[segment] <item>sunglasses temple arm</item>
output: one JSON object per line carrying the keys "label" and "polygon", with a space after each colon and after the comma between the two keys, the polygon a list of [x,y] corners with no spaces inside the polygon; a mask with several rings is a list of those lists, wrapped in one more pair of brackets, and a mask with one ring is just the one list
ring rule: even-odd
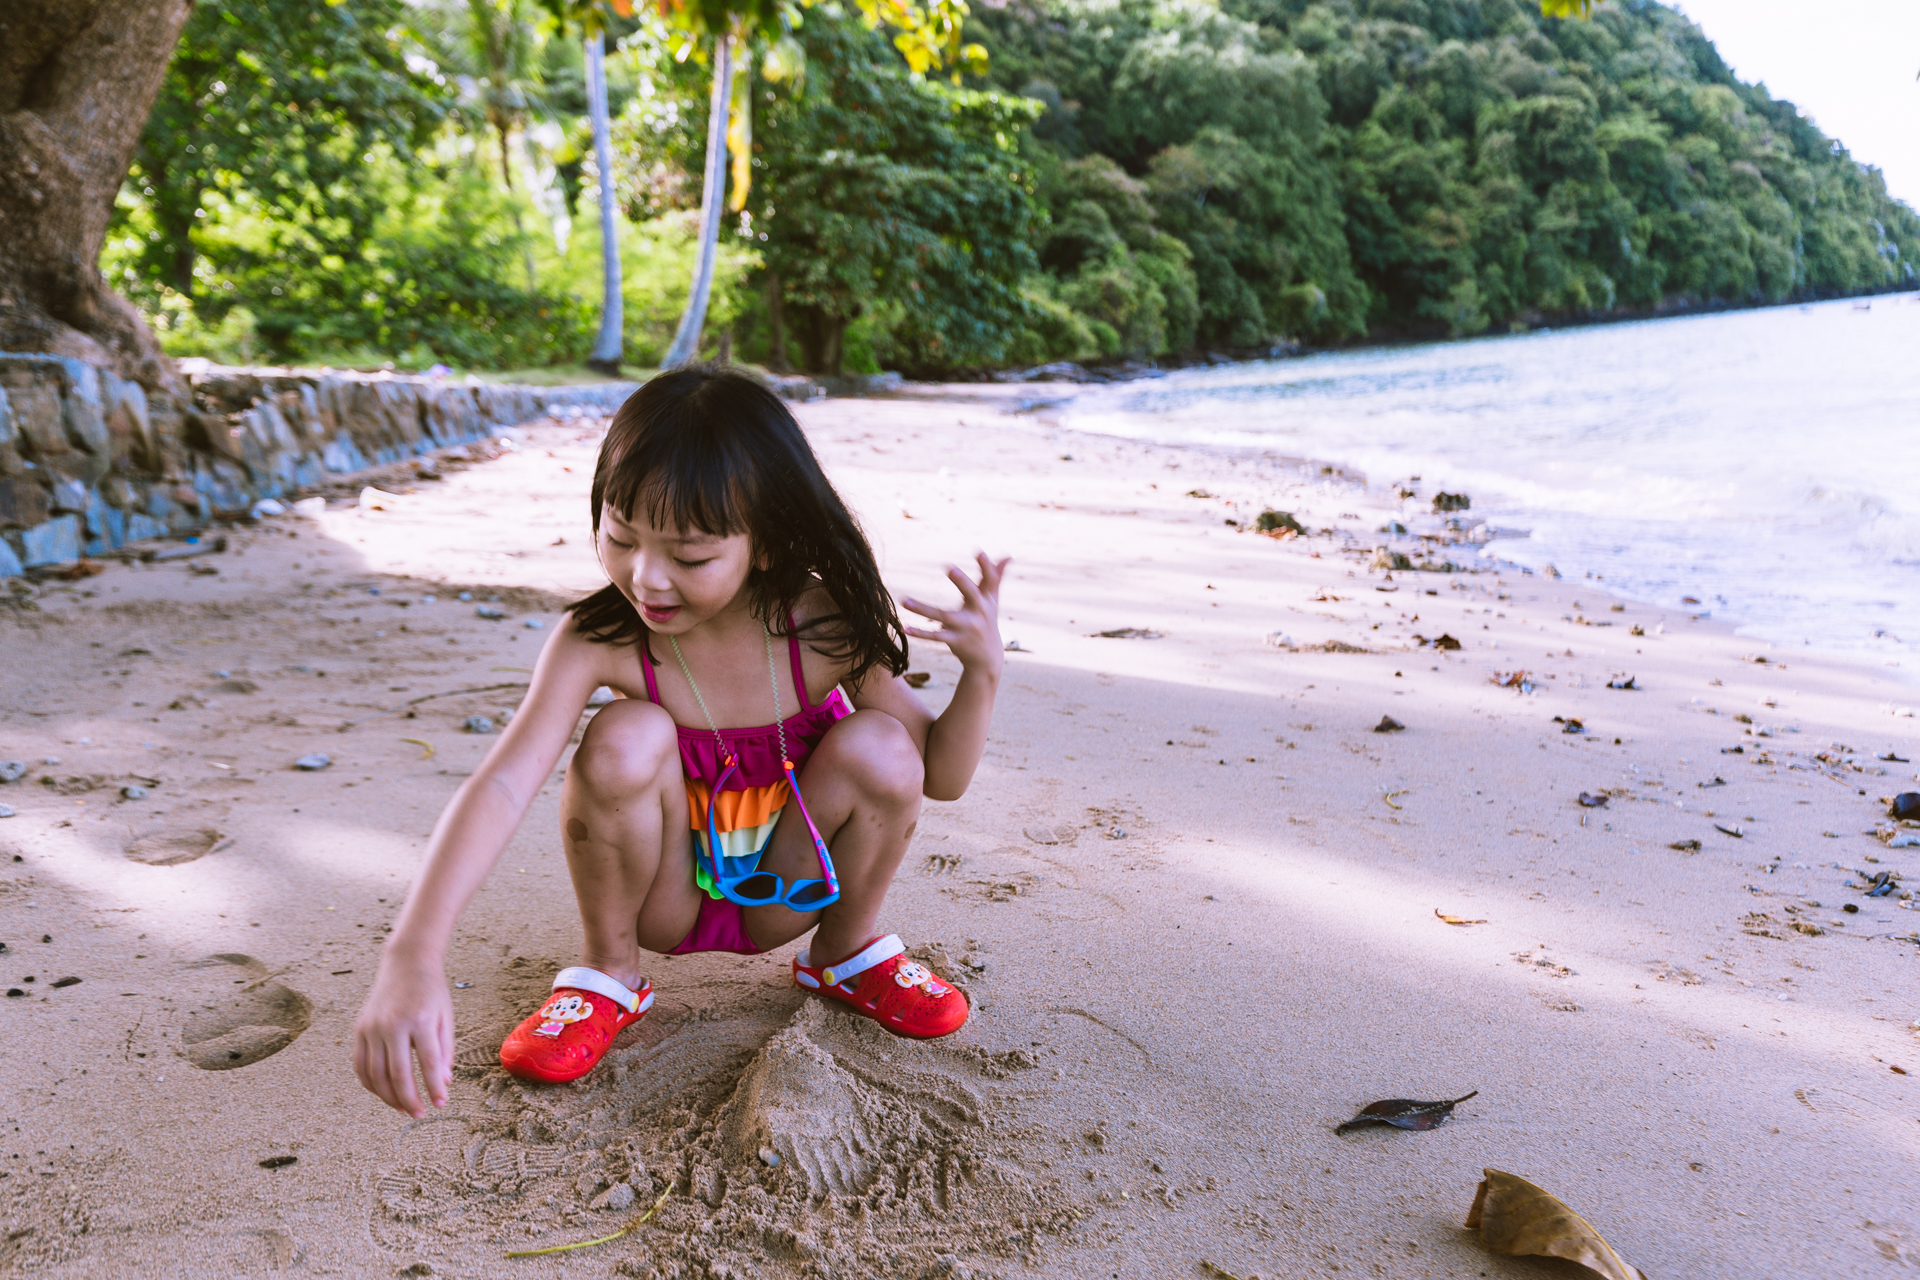
{"label": "sunglasses temple arm", "polygon": [[784,770],[793,796],[812,837],[822,874],[831,891],[837,894],[839,890],[836,876],[827,847],[804,802],[792,761],[783,761]]}

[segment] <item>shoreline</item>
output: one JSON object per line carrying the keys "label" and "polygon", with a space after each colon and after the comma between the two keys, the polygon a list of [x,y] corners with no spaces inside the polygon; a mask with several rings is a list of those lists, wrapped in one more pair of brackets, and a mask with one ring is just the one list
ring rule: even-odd
{"label": "shoreline", "polygon": [[[596,1239],[672,1191],[645,1229],[592,1251],[515,1263],[529,1273],[989,1276],[1199,1275],[1202,1260],[1240,1276],[1530,1277],[1537,1265],[1490,1254],[1461,1225],[1483,1167],[1511,1170],[1561,1197],[1649,1275],[1876,1275],[1920,1259],[1904,1185],[1919,1151],[1920,1006],[1913,996],[1920,912],[1844,888],[1860,869],[1920,878],[1920,849],[1863,836],[1912,769],[1913,723],[1876,710],[1884,678],[1818,657],[1756,664],[1722,623],[1599,598],[1599,584],[1498,572],[1387,575],[1366,565],[1384,509],[1269,460],[1079,434],[1061,444],[1000,408],[904,397],[807,403],[798,416],[875,544],[889,588],[942,599],[941,567],[979,546],[1014,556],[1002,617],[1010,652],[988,757],[967,798],[926,807],[882,924],[969,993],[976,1016],[950,1043],[909,1044],[806,1002],[785,977],[787,954],[681,956],[652,966],[660,1003],[585,1083],[543,1091],[504,1080],[489,1055],[578,945],[551,780],[463,921],[450,957],[460,1062],[449,1112],[415,1125],[385,1111],[351,1079],[343,1042],[438,809],[490,743],[461,722],[509,708],[560,602],[597,584],[583,509],[598,423],[540,423],[511,451],[417,484],[382,511],[345,504],[232,532],[228,552],[188,565],[119,566],[0,615],[0,757],[33,764],[7,785],[0,918],[18,1031],[5,1058],[17,1098],[0,1263],[36,1277],[144,1275],[164,1255],[177,1275],[498,1273],[502,1251]],[[1333,1133],[1376,1098],[1453,1098],[1477,1089],[1440,1130]],[[1270,506],[1355,536],[1278,542],[1227,527]],[[944,652],[913,647],[936,710],[958,673]],[[210,1011],[247,1062],[205,1070]],[[728,1137],[741,1124],[773,1135],[778,1167]],[[1530,694],[1492,682],[1518,667],[1538,680]]]}

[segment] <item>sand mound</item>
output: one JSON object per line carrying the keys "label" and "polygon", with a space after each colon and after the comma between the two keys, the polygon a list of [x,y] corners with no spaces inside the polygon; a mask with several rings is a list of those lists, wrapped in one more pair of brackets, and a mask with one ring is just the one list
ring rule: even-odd
{"label": "sand mound", "polygon": [[900,1277],[990,1275],[993,1258],[1036,1257],[1046,1241],[1080,1217],[1062,1188],[1031,1173],[1005,1099],[983,1097],[972,1082],[1004,1074],[984,1071],[978,1051],[899,1041],[860,1019],[785,992],[748,994],[756,1006],[720,1018],[705,1010],[642,1026],[652,1041],[618,1049],[579,1086],[536,1090],[494,1070],[483,1079],[484,1113],[423,1124],[404,1136],[390,1168],[375,1179],[374,1233],[389,1249],[417,1248],[458,1236],[497,1251],[590,1238],[620,1223],[608,1210],[642,1210],[671,1186],[660,1213],[637,1235],[603,1249],[619,1274],[681,1280],[731,1275],[882,1274]]}

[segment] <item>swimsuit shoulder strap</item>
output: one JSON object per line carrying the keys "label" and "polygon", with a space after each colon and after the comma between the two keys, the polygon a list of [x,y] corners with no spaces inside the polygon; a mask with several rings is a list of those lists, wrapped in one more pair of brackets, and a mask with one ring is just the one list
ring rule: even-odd
{"label": "swimsuit shoulder strap", "polygon": [[653,669],[654,664],[650,648],[650,632],[643,632],[640,641],[639,652],[640,664],[642,668],[649,700],[657,705],[660,704],[655,673]]}
{"label": "swimsuit shoulder strap", "polygon": [[792,613],[789,611],[786,616],[788,631],[788,645],[795,687],[802,710],[810,712],[816,708],[809,700],[801,656],[801,650]]}

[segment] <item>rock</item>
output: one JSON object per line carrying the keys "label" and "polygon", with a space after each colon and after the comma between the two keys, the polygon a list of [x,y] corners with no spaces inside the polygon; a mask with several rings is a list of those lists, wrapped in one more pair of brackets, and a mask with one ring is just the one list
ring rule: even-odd
{"label": "rock", "polygon": [[1256,531],[1264,533],[1287,531],[1303,536],[1308,532],[1298,521],[1292,513],[1266,508],[1256,519],[1254,523]]}
{"label": "rock", "polygon": [[1373,728],[1372,732],[1383,734],[1405,730],[1406,726],[1389,716],[1383,715],[1381,721]]}
{"label": "rock", "polygon": [[1441,513],[1466,510],[1471,508],[1471,498],[1467,495],[1442,492],[1434,495],[1432,502],[1434,513]]}
{"label": "rock", "polygon": [[121,787],[120,793],[123,798],[129,800],[142,800],[148,797],[148,792],[145,788],[133,785]]}
{"label": "rock", "polygon": [[471,592],[463,591],[457,594],[457,599],[462,602],[471,602],[473,598]]}
{"label": "rock", "polygon": [[305,771],[317,771],[327,769],[332,762],[329,756],[323,753],[314,753],[299,758],[294,763],[294,768]]}
{"label": "rock", "polygon": [[252,518],[257,519],[281,515],[287,513],[287,507],[276,499],[268,498],[256,502],[250,509],[249,513]]}
{"label": "rock", "polygon": [[623,1182],[615,1184],[590,1200],[590,1207],[596,1210],[617,1212],[630,1209],[635,1201],[635,1192],[630,1184]]}
{"label": "rock", "polygon": [[10,818],[16,815],[16,811],[12,806],[0,804],[0,818]]}
{"label": "rock", "polygon": [[73,562],[81,556],[81,518],[76,515],[65,515],[47,521],[20,534],[24,554],[22,563],[28,569],[43,565]]}
{"label": "rock", "polygon": [[467,717],[462,726],[464,731],[476,734],[492,734],[497,730],[493,720],[485,716],[475,715]]}
{"label": "rock", "polygon": [[475,613],[477,617],[488,620],[502,620],[506,616],[503,610],[495,606],[487,604],[481,604],[476,607]]}
{"label": "rock", "polygon": [[1609,797],[1604,793],[1596,795],[1583,791],[1578,798],[1579,805],[1588,808],[1606,807]]}
{"label": "rock", "polygon": [[76,976],[68,975],[55,980],[49,985],[54,989],[64,989],[81,983],[82,979]]}
{"label": "rock", "polygon": [[325,513],[326,507],[325,497],[315,496],[294,503],[291,508],[292,512],[297,516],[308,519],[317,519]]}
{"label": "rock", "polygon": [[1905,792],[1895,796],[1890,805],[1889,815],[1898,820],[1920,819],[1920,792]]}
{"label": "rock", "polygon": [[1409,557],[1403,553],[1394,551],[1385,546],[1380,546],[1376,550],[1368,568],[1392,571],[1405,571],[1412,570],[1413,566]]}
{"label": "rock", "polygon": [[523,620],[523,626],[528,629],[541,629],[544,625],[542,619],[529,617]]}
{"label": "rock", "polygon": [[26,774],[27,766],[23,761],[0,761],[0,783],[10,783],[18,780]]}
{"label": "rock", "polygon": [[362,511],[388,511],[397,510],[405,501],[403,496],[369,486],[363,488],[359,494],[358,505]]}

